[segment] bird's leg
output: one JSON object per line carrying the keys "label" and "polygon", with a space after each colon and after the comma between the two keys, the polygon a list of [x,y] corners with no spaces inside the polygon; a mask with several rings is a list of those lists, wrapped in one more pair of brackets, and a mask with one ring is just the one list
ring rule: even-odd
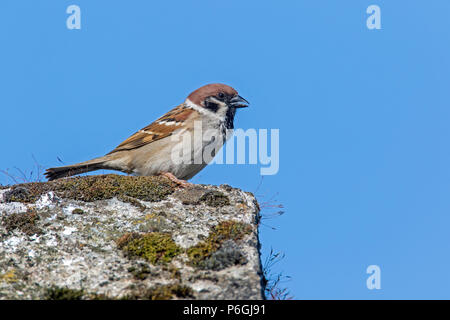
{"label": "bird's leg", "polygon": [[162,173],[158,174],[166,177],[173,182],[178,185],[185,188],[187,187],[191,187],[192,185],[192,184],[187,182],[187,181],[179,179],[171,173],[169,172],[160,172]]}

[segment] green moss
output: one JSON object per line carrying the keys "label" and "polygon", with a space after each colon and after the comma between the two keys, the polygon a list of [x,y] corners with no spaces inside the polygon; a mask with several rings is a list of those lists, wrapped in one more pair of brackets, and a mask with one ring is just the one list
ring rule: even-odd
{"label": "green moss", "polygon": [[138,200],[130,196],[124,195],[123,194],[118,196],[118,199],[124,202],[130,203],[132,205],[136,207],[142,212],[143,212],[148,208],[144,205]]}
{"label": "green moss", "polygon": [[[152,271],[149,265],[143,263],[139,263],[135,265],[130,267],[126,270],[131,273],[134,279],[139,280],[144,280],[152,275]],[[180,270],[171,264],[165,264],[161,266],[164,273],[164,277],[169,279],[181,281],[181,275]],[[160,273],[153,273],[154,276],[160,276]]]}
{"label": "green moss", "polygon": [[13,188],[5,193],[4,194],[4,198],[5,202],[26,202],[26,200],[30,197],[30,193],[28,189],[20,185],[18,185]]}
{"label": "green moss", "polygon": [[179,269],[172,265],[170,265],[165,271],[169,272],[170,278],[174,279],[181,280],[181,273]]}
{"label": "green moss", "polygon": [[151,273],[151,271],[148,265],[143,264],[139,264],[139,265],[128,268],[128,272],[130,272],[136,280],[144,280],[148,278]]}
{"label": "green moss", "polygon": [[165,218],[158,216],[157,217],[151,218],[146,218],[142,221],[139,224],[139,231],[148,233],[149,232],[163,232],[169,230],[170,230],[170,223]]}
{"label": "green moss", "polygon": [[117,175],[110,174],[106,175],[88,176],[65,179],[60,179],[53,181],[41,183],[30,183],[13,186],[12,189],[5,194],[5,200],[8,202],[19,202],[30,203],[36,201],[43,194],[53,191],[60,197],[89,202],[117,197],[126,201],[132,198],[148,201],[159,201],[165,198],[174,191],[175,185],[171,181],[164,177],[160,176],[140,177]]}
{"label": "green moss", "polygon": [[117,299],[109,297],[109,296],[105,294],[89,293],[88,293],[83,296],[83,298],[86,300],[117,300]]}
{"label": "green moss", "polygon": [[213,252],[207,259],[200,261],[198,268],[219,271],[231,266],[240,265],[245,265],[248,261],[244,254],[242,252],[239,247],[234,241],[230,240],[226,240],[217,251]]}
{"label": "green moss", "polygon": [[183,285],[177,283],[177,284],[164,285],[160,285],[144,290],[141,292],[137,292],[127,296],[123,297],[123,299],[132,300],[138,299],[151,300],[169,300],[175,297],[184,299],[187,298],[193,298],[193,291],[190,287]]}
{"label": "green moss", "polygon": [[65,287],[52,286],[52,287],[45,289],[44,296],[45,300],[99,300],[111,300],[111,298],[104,294],[100,294],[87,292],[82,289],[72,289]]}
{"label": "green moss", "polygon": [[216,207],[220,207],[225,206],[230,204],[230,200],[228,196],[223,193],[219,191],[214,190],[214,191],[206,189],[201,186],[195,186],[188,189],[182,189],[177,191],[174,195],[177,199],[181,200],[182,204],[187,205],[195,205],[205,202],[209,206]]}
{"label": "green moss", "polygon": [[53,286],[54,287],[47,288],[45,291],[44,295],[44,299],[49,300],[81,300],[84,295],[84,290],[78,290]]}
{"label": "green moss", "polygon": [[81,215],[85,213],[84,210],[77,208],[73,210],[72,209],[72,214],[76,214]]}
{"label": "green moss", "polygon": [[187,249],[187,254],[192,265],[199,268],[204,268],[207,264],[207,260],[211,257],[213,253],[220,249],[223,243],[228,240],[232,240],[234,241],[241,240],[245,235],[250,233],[252,229],[250,224],[232,221],[224,221],[214,227],[212,231],[206,239],[195,246]]}
{"label": "green moss", "polygon": [[2,219],[2,223],[6,230],[10,232],[16,229],[20,230],[24,233],[29,236],[42,233],[42,230],[38,227],[37,227],[36,223],[39,218],[38,214],[34,210],[30,210],[24,213],[14,213],[10,215],[6,216]]}
{"label": "green moss", "polygon": [[193,292],[191,288],[187,286],[179,284],[174,284],[172,285],[165,285],[156,287],[149,289],[145,296],[146,299],[153,300],[167,300],[172,298],[175,296],[181,298],[193,297]]}
{"label": "green moss", "polygon": [[219,207],[225,206],[230,204],[230,201],[228,196],[219,191],[207,191],[200,199],[200,201],[204,201],[208,206]]}
{"label": "green moss", "polygon": [[126,234],[120,238],[117,242],[118,247],[124,251],[128,257],[141,257],[153,264],[164,264],[170,262],[174,257],[182,252],[181,248],[176,245],[169,234],[154,232],[141,235],[136,233]]}

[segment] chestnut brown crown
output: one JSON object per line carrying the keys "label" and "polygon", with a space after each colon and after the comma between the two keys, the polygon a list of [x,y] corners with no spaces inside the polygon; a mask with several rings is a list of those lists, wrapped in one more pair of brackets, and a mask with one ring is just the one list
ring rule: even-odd
{"label": "chestnut brown crown", "polygon": [[235,108],[240,108],[248,106],[248,101],[241,97],[235,89],[227,85],[218,83],[214,83],[203,86],[193,92],[186,98],[198,106],[207,107],[207,101],[211,98],[215,98],[216,100],[225,102],[229,106]]}

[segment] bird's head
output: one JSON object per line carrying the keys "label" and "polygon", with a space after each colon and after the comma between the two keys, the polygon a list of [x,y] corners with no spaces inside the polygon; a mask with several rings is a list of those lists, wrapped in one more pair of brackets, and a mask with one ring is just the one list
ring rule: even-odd
{"label": "bird's head", "polygon": [[220,117],[226,118],[230,116],[234,117],[235,112],[237,108],[243,108],[248,107],[249,104],[247,100],[241,97],[236,90],[229,86],[224,84],[219,84],[209,84],[201,87],[190,94],[186,100],[200,108],[204,109],[206,112],[210,112]]}

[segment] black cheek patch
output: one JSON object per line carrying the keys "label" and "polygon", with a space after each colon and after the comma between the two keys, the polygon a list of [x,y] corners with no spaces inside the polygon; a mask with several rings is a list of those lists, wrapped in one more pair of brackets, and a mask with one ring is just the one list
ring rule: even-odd
{"label": "black cheek patch", "polygon": [[207,103],[206,101],[206,105],[205,107],[209,110],[215,113],[216,113],[219,108],[219,105],[216,103],[209,101]]}

